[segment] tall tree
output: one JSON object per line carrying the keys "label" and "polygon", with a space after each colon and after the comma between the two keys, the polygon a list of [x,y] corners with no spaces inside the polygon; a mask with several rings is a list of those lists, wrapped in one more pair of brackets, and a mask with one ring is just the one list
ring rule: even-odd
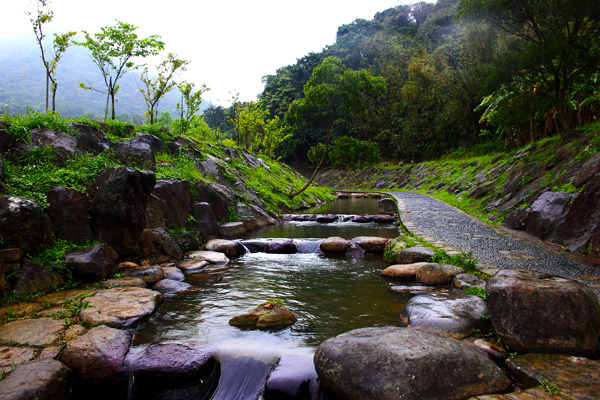
{"label": "tall tree", "polygon": [[173,78],[180,72],[185,71],[189,61],[177,58],[176,54],[169,53],[166,60],[157,65],[158,76],[150,79],[148,67],[144,68],[140,78],[145,87],[140,89],[148,108],[148,113],[150,117],[150,124],[154,124],[155,117],[157,113],[156,107],[159,101],[163,96],[174,88],[178,84]]}
{"label": "tall tree", "polygon": [[[156,34],[140,40],[135,32],[136,26],[116,20],[117,22],[115,26],[101,28],[101,32],[91,35],[84,30],[86,41],[78,44],[90,49],[92,61],[99,69],[103,77],[107,90],[106,94],[111,101],[112,119],[116,119],[115,106],[115,97],[119,89],[118,82],[127,72],[138,69],[144,65],[136,65],[131,59],[138,57],[145,57],[156,54],[164,48],[164,44]],[[101,91],[93,87],[80,83],[80,87],[89,90]]]}
{"label": "tall tree", "polygon": [[335,134],[345,125],[351,125],[356,117],[372,112],[375,100],[386,93],[385,82],[383,78],[373,76],[364,70],[356,71],[345,68],[340,59],[333,57],[328,57],[317,67],[313,71],[311,78],[304,87],[304,98],[296,100],[290,105],[286,118],[286,122],[291,125],[314,124],[317,128],[314,134],[317,140],[325,143],[322,158],[304,187],[288,195],[293,197],[301,193],[311,184],[327,155],[328,148]]}
{"label": "tall tree", "polygon": [[[57,65],[66,49],[71,46],[73,37],[77,32],[73,31],[63,34],[54,33],[53,50],[45,50],[43,42],[46,36],[43,31],[44,24],[52,21],[53,15],[53,10],[42,10],[51,2],[48,0],[36,0],[37,12],[34,18],[30,12],[25,13],[29,16],[41,53],[41,57],[46,71],[47,81],[51,81],[52,101],[52,111],[56,111],[56,94],[58,83],[55,74]],[[46,112],[49,107],[48,95],[48,91],[46,91]],[[47,52],[51,58],[47,60]]]}
{"label": "tall tree", "polygon": [[462,10],[460,15],[471,18],[481,18],[496,26],[514,39],[507,47],[509,51],[506,55],[514,67],[512,72],[519,81],[538,92],[542,91],[553,100],[553,110],[537,110],[542,112],[551,111],[563,130],[569,128],[569,104],[572,100],[573,86],[577,80],[598,71],[600,60],[599,44],[600,40],[600,22],[596,19],[600,11],[600,3],[596,0],[461,0]]}

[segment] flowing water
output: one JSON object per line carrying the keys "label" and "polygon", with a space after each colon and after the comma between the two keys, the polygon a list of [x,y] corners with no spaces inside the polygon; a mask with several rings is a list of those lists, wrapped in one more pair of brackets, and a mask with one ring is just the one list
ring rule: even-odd
{"label": "flowing water", "polygon": [[[223,266],[211,266],[194,275],[188,276],[185,281],[201,289],[195,293],[168,296],[157,314],[133,328],[136,344],[147,344],[178,340],[198,339],[217,345],[221,359],[225,360],[220,388],[216,398],[243,398],[233,393],[252,393],[261,382],[249,376],[270,367],[280,354],[296,354],[311,356],[318,345],[328,338],[360,327],[396,325],[400,313],[410,296],[390,291],[391,282],[380,278],[380,272],[385,266],[381,256],[360,256],[356,257],[328,256],[312,252],[318,248],[318,239],[332,236],[353,237],[363,235],[394,237],[399,233],[392,225],[349,223],[320,224],[311,222],[281,224],[249,235],[253,238],[295,238],[307,252],[289,255],[258,253],[249,253]],[[248,311],[270,298],[281,298],[298,319],[297,324],[279,331],[243,330],[230,326],[227,322],[233,317]],[[346,203],[345,213],[375,213],[364,208],[359,212],[348,208]],[[237,376],[241,370],[246,371],[244,377]],[[226,373],[226,368],[237,372]]]}

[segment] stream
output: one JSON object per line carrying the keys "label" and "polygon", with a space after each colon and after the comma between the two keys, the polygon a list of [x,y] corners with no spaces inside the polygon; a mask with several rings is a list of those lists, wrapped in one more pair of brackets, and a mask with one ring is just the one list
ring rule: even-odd
{"label": "stream", "polygon": [[[373,255],[351,257],[339,256],[325,256],[317,251],[320,239],[332,236],[340,236],[348,239],[358,236],[381,236],[391,238],[399,235],[396,227],[390,224],[339,222],[324,224],[313,222],[288,222],[250,233],[246,239],[267,240],[274,238],[294,238],[303,253],[291,254],[248,253],[224,266],[213,265],[185,278],[187,282],[199,289],[189,294],[167,295],[158,313],[129,330],[135,334],[134,341],[137,346],[173,341],[196,339],[212,343],[219,349],[222,371],[220,385],[213,399],[258,398],[264,386],[264,380],[271,366],[281,354],[293,354],[311,357],[319,344],[331,337],[353,329],[371,326],[395,326],[405,304],[411,296],[390,291],[391,282],[381,278],[380,273],[385,267],[382,257]],[[280,298],[299,320],[293,326],[279,331],[243,330],[227,324],[232,317],[249,311],[270,298]],[[307,210],[306,213],[377,214],[377,199],[340,199],[318,210]]]}

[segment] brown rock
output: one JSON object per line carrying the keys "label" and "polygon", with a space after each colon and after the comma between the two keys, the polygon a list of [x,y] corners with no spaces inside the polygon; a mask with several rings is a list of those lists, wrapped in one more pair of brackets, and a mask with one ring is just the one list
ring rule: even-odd
{"label": "brown rock", "polygon": [[347,240],[340,237],[330,237],[321,242],[320,249],[325,253],[343,253],[347,251],[350,246],[350,241]]}
{"label": "brown rock", "polygon": [[387,268],[382,271],[382,275],[385,277],[398,280],[413,281],[416,279],[416,274],[418,269],[430,263],[422,262],[421,263],[407,264],[403,264],[393,265]]}
{"label": "brown rock", "polygon": [[0,369],[7,367],[15,366],[29,361],[34,358],[35,353],[33,348],[25,347],[12,347],[0,346]]}
{"label": "brown rock", "polygon": [[14,263],[19,261],[21,257],[21,253],[20,249],[16,248],[11,248],[7,249],[4,249],[0,250],[0,260],[4,262],[5,263]]}
{"label": "brown rock", "polygon": [[389,198],[385,198],[378,201],[378,213],[381,214],[395,214],[399,211],[398,210],[396,202],[392,199]]}
{"label": "brown rock", "polygon": [[463,289],[463,288],[476,287],[481,289],[485,289],[487,282],[483,279],[476,275],[464,273],[455,276],[453,280],[453,285],[458,288]]}
{"label": "brown rock", "polygon": [[189,274],[194,273],[200,270],[205,268],[211,264],[207,261],[199,260],[184,260],[186,261],[179,262],[177,265],[178,268],[185,273]]}
{"label": "brown rock", "polygon": [[499,344],[488,339],[477,339],[471,344],[475,347],[480,351],[487,357],[498,364],[503,364],[508,357],[508,352]]}
{"label": "brown rock", "polygon": [[150,266],[143,266],[131,267],[122,269],[123,275],[127,277],[141,278],[147,285],[151,285],[165,278],[164,272],[160,266],[156,265],[152,265]]}
{"label": "brown rock", "polygon": [[118,287],[133,287],[146,288],[147,286],[146,282],[142,279],[138,277],[125,277],[121,278],[109,279],[102,283],[101,282],[101,287],[105,288]]}
{"label": "brown rock", "polygon": [[418,246],[407,248],[396,253],[395,259],[396,264],[411,264],[421,262],[425,262],[434,256],[434,251],[430,248]]}
{"label": "brown rock", "polygon": [[453,277],[464,272],[464,270],[459,267],[452,265],[437,264],[433,263],[428,263],[428,264],[418,269],[416,275],[416,281],[419,283],[430,286],[441,285],[445,285],[452,282]]}
{"label": "brown rock", "polygon": [[47,197],[49,204],[48,213],[53,225],[56,238],[79,243],[84,243],[92,238],[91,226],[88,217],[88,213],[89,203],[86,197],[73,189],[61,187],[53,187]]}
{"label": "brown rock", "polygon": [[167,228],[176,227],[186,227],[190,213],[190,197],[189,182],[186,180],[157,180],[151,194],[166,202],[167,207],[163,216]]}
{"label": "brown rock", "polygon": [[25,258],[21,267],[20,270],[19,276],[15,285],[15,292],[23,296],[51,291],[63,286],[65,282],[64,276],[50,270],[44,266],[26,258]]}
{"label": "brown rock", "polygon": [[519,352],[560,353],[581,356],[590,356],[595,352],[600,332],[600,305],[596,296],[592,290],[581,283],[550,275],[526,270],[502,270],[487,281],[486,294],[489,314],[496,332],[503,342]]}
{"label": "brown rock", "polygon": [[186,253],[189,257],[195,260],[202,261],[206,261],[212,264],[227,264],[229,260],[224,253],[213,251],[194,251]]}
{"label": "brown rock", "polygon": [[255,308],[251,312],[234,317],[229,322],[230,325],[242,328],[250,328],[267,329],[284,328],[294,324],[297,320],[294,314],[284,306],[278,305],[272,305],[266,304]]}
{"label": "brown rock", "polygon": [[159,306],[163,302],[163,297],[161,293],[148,289],[129,287],[116,288],[99,291],[93,296],[87,299],[91,307],[83,309],[80,313],[80,317],[81,321],[91,324],[96,324],[100,323],[115,327],[122,328],[128,327],[147,317],[156,312]]}
{"label": "brown rock", "polygon": [[65,254],[65,260],[67,269],[72,270],[75,275],[87,280],[98,280],[107,278],[113,275],[116,270],[116,262],[118,259],[118,255],[115,251],[105,244],[101,243],[88,248],[70,251]]}
{"label": "brown rock", "polygon": [[57,320],[50,318],[42,318],[38,319],[26,319],[14,321],[0,326],[0,340],[8,342],[13,342],[21,345],[40,346],[46,346],[51,344],[55,341],[59,339],[60,335],[65,329],[64,320]]}
{"label": "brown rock", "polygon": [[378,214],[373,217],[374,222],[379,223],[392,223],[394,222],[394,218],[392,215]]}
{"label": "brown rock", "polygon": [[180,247],[163,228],[156,228],[154,229],[145,229],[140,236],[140,240],[138,244],[138,259],[143,260],[142,263],[147,265],[178,261],[184,257],[184,254]]}

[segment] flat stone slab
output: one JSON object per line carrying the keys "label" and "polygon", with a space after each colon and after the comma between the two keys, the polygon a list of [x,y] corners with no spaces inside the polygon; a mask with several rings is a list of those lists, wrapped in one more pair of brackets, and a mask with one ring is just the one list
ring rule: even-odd
{"label": "flat stone slab", "polygon": [[80,313],[80,319],[90,324],[106,324],[112,327],[121,328],[128,327],[147,317],[156,312],[163,299],[162,294],[154,290],[131,287],[125,287],[123,288],[116,288],[99,291],[94,295],[86,299],[89,303],[91,307],[83,309]]}
{"label": "flat stone slab", "polygon": [[471,336],[474,329],[484,330],[490,326],[489,319],[485,319],[481,316],[487,313],[485,302],[481,297],[464,293],[456,290],[450,292],[425,294],[419,295],[410,299],[404,308],[400,316],[398,325],[404,327],[417,328],[444,335],[456,339],[461,339]]}
{"label": "flat stone slab", "polygon": [[185,275],[183,273],[179,268],[173,266],[171,267],[163,267],[163,270],[165,274],[165,278],[168,279],[178,281],[182,281],[185,279]]}
{"label": "flat stone slab", "polygon": [[192,259],[200,261],[206,261],[212,264],[226,264],[230,261],[225,254],[220,252],[210,251],[193,251],[186,254]]}
{"label": "flat stone slab", "polygon": [[410,264],[420,262],[425,262],[434,256],[434,252],[431,248],[420,246],[415,246],[399,251],[396,255],[395,260],[397,264]]}
{"label": "flat stone slab", "polygon": [[74,398],[70,392],[72,385],[72,371],[59,361],[51,359],[44,359],[21,365],[11,372],[6,379],[0,381],[0,399],[5,400],[22,400],[35,399],[40,400],[63,399],[68,400]]}
{"label": "flat stone slab", "polygon": [[152,265],[148,266],[141,266],[129,267],[119,270],[122,271],[125,277],[134,277],[142,279],[147,285],[151,285],[165,278],[164,272],[160,266],[156,265]]}
{"label": "flat stone slab", "polygon": [[193,287],[189,283],[178,281],[168,279],[164,279],[156,283],[152,288],[152,289],[160,292],[164,294],[171,293],[179,293],[188,290]]}
{"label": "flat stone slab", "polygon": [[557,354],[540,354],[532,353],[507,359],[507,366],[517,379],[531,387],[542,384],[544,379],[560,388],[566,396],[572,399],[600,399],[600,361],[581,357]]}
{"label": "flat stone slab", "polygon": [[418,294],[430,292],[440,292],[447,291],[450,289],[446,287],[436,286],[410,285],[402,286],[404,285],[396,285],[398,286],[393,286],[389,289],[398,293],[407,294]]}
{"label": "flat stone slab", "polygon": [[34,358],[34,349],[27,347],[10,347],[2,346],[0,349],[0,369],[4,369],[5,367],[9,367],[27,362]]}
{"label": "flat stone slab", "polygon": [[485,289],[487,282],[483,279],[476,275],[468,274],[459,274],[454,277],[453,282],[454,286],[461,289],[466,288],[470,288],[474,287],[482,289]]}
{"label": "flat stone slab", "polygon": [[76,299],[80,298],[82,294],[88,294],[93,292],[92,290],[78,289],[74,289],[70,290],[54,293],[48,294],[40,297],[35,300],[38,303],[54,303],[59,304],[65,301],[65,300]]}
{"label": "flat stone slab", "polygon": [[178,268],[184,273],[191,274],[189,273],[194,273],[210,265],[211,264],[207,261],[195,260],[186,260],[178,263],[177,268]]}
{"label": "flat stone slab", "polygon": [[41,318],[39,319],[26,319],[10,322],[0,326],[0,340],[16,343],[21,345],[38,346],[48,346],[60,338],[60,335],[65,329],[64,319],[58,320],[50,318]]}

